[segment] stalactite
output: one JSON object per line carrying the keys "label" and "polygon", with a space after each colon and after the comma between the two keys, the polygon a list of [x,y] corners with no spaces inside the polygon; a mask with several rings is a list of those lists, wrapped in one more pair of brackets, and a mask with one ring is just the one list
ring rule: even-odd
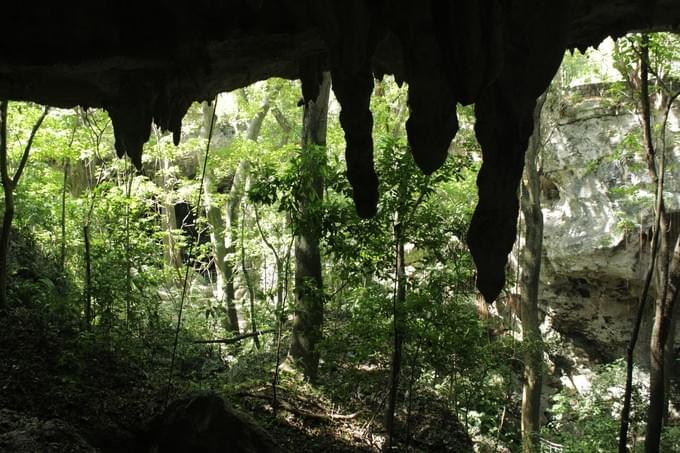
{"label": "stalactite", "polygon": [[369,109],[374,76],[392,73],[409,84],[410,115],[406,129],[414,157],[423,172],[435,172],[447,158],[449,144],[458,130],[456,105],[477,103],[477,135],[483,149],[484,163],[478,179],[480,195],[468,239],[478,270],[478,286],[490,302],[503,286],[506,258],[515,237],[515,222],[518,211],[516,191],[522,169],[524,147],[532,128],[530,115],[536,98],[550,82],[565,49],[598,44],[607,35],[620,36],[631,30],[673,28],[680,20],[680,1],[604,0],[596,4],[588,0],[539,1],[467,0],[458,2],[407,0],[266,0],[214,2],[199,1],[198,6],[171,6],[157,0],[131,7],[126,2],[97,2],[66,15],[59,3],[36,10],[30,3],[15,2],[3,9],[6,39],[0,42],[0,99],[30,100],[62,107],[104,107],[112,117],[117,154],[127,155],[141,169],[143,144],[149,139],[152,120],[162,129],[172,131],[175,144],[181,139],[181,121],[191,103],[274,76],[303,79],[303,99],[314,99],[318,89],[318,73],[330,69],[342,111],[340,117],[347,144],[347,172],[359,216],[370,217],[377,211],[378,179],[373,162],[372,115]]}

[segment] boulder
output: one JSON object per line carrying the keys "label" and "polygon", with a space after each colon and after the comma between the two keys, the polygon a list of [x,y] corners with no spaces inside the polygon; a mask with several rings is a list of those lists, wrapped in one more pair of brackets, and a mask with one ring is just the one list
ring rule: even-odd
{"label": "boulder", "polygon": [[0,409],[0,451],[4,452],[23,453],[96,453],[100,451],[90,445],[70,424],[58,419],[42,420],[8,409]]}
{"label": "boulder", "polygon": [[146,434],[146,447],[143,451],[151,453],[264,453],[281,451],[275,442],[264,429],[228,405],[218,394],[208,392],[189,395],[171,403],[164,412],[152,421]]}

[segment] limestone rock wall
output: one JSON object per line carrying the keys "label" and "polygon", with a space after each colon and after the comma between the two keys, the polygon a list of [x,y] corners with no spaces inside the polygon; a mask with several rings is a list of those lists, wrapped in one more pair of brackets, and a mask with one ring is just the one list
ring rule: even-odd
{"label": "limestone rock wall", "polygon": [[[645,271],[648,265],[654,195],[639,142],[639,122],[631,106],[614,101],[603,89],[596,93],[585,89],[567,94],[566,102],[557,102],[547,114],[547,141],[543,157],[542,197],[544,220],[544,245],[540,300],[545,317],[545,327],[551,327],[580,350],[581,355],[593,360],[610,360],[623,357],[630,335]],[[668,211],[680,211],[680,112],[677,108],[672,112],[667,139],[667,158],[668,164],[665,197]],[[647,311],[636,354],[642,363],[648,360],[647,353],[652,313]]]}

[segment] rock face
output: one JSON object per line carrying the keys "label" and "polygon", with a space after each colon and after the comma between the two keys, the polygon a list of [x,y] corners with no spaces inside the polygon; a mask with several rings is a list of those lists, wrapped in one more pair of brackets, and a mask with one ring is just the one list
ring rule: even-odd
{"label": "rock face", "polygon": [[272,453],[280,451],[269,435],[260,427],[227,405],[223,399],[214,393],[201,393],[175,401],[157,418],[152,422],[147,437],[147,445],[142,451],[152,453],[183,453],[187,452],[204,453]]}
{"label": "rock face", "polygon": [[30,417],[8,409],[0,409],[0,451],[18,453],[33,453],[37,452],[48,453],[95,453],[99,451],[87,443],[79,433],[71,426],[61,420],[55,419],[45,421]]}
{"label": "rock face", "polygon": [[675,0],[600,0],[520,0],[467,0],[458,2],[407,0],[236,0],[217,2],[202,0],[177,5],[157,0],[141,2],[100,0],[84,4],[66,1],[37,6],[25,1],[3,5],[3,38],[0,42],[0,98],[29,100],[62,107],[78,105],[106,108],[114,124],[117,152],[140,166],[143,144],[148,140],[152,121],[179,140],[181,121],[192,101],[212,99],[218,92],[231,90],[273,76],[302,79],[304,99],[316,98],[323,69],[331,69],[336,95],[342,106],[341,122],[346,134],[348,173],[359,215],[370,216],[376,211],[378,176],[373,168],[372,119],[369,107],[374,75],[392,73],[409,84],[410,117],[406,126],[416,163],[428,174],[440,167],[457,128],[456,105],[476,103],[477,135],[483,149],[484,163],[479,175],[479,203],[471,224],[468,241],[478,269],[478,287],[488,301],[494,300],[503,286],[505,262],[513,244],[518,206],[515,194],[522,171],[524,150],[533,127],[531,117],[536,98],[549,84],[566,48],[593,46],[608,35],[620,36],[628,31],[679,27],[680,3]]}
{"label": "rock face", "polygon": [[[600,95],[607,87],[586,87],[571,95],[572,104],[554,113],[556,122],[545,150],[543,165],[544,256],[541,277],[540,303],[549,324],[592,359],[609,361],[624,356],[635,317],[645,271],[648,265],[654,195],[647,172],[642,150],[636,150],[640,127],[631,107],[612,101],[611,97]],[[679,126],[680,110],[676,109],[671,116],[667,153],[668,166],[665,198],[669,212],[678,212],[680,208],[680,155]],[[637,348],[637,357],[643,364],[648,360],[649,336],[652,319],[650,302]]]}

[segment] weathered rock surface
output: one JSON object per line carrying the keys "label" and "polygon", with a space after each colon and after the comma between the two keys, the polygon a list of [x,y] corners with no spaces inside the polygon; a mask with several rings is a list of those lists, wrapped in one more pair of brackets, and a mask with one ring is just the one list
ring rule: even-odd
{"label": "weathered rock surface", "polygon": [[95,453],[99,451],[87,443],[75,429],[67,423],[57,419],[47,420],[47,421],[24,415],[8,409],[0,409],[0,451],[16,453]]}
{"label": "weathered rock surface", "polygon": [[237,0],[218,2],[199,0],[183,5],[154,0],[141,2],[116,1],[30,3],[17,1],[3,6],[4,32],[0,45],[0,98],[30,100],[63,107],[78,105],[107,108],[114,124],[117,152],[140,166],[143,145],[148,139],[152,121],[179,140],[181,120],[192,101],[212,99],[218,93],[273,76],[303,79],[304,98],[314,98],[322,70],[331,69],[337,97],[342,105],[341,122],[346,134],[348,173],[359,215],[370,216],[376,211],[378,176],[373,169],[370,100],[374,74],[392,73],[409,84],[410,116],[407,129],[416,163],[429,174],[443,163],[450,140],[457,133],[456,104],[477,103],[477,135],[483,149],[484,163],[479,176],[479,204],[470,227],[469,244],[479,271],[478,287],[488,301],[496,298],[504,283],[504,266],[514,240],[518,208],[515,194],[522,169],[524,149],[532,129],[531,113],[537,96],[548,86],[566,48],[594,45],[608,35],[620,36],[630,30],[674,28],[680,24],[680,1],[600,0],[518,0],[468,0],[459,2],[408,0]]}
{"label": "weathered rock surface", "polygon": [[[544,255],[541,277],[540,303],[552,328],[562,334],[591,359],[608,361],[624,356],[636,313],[643,280],[649,259],[649,243],[654,197],[642,151],[635,144],[639,135],[639,123],[631,107],[591,93],[572,97],[580,101],[562,109],[558,115],[544,154],[543,173]],[[666,152],[668,162],[665,198],[668,211],[676,213],[680,210],[680,134],[680,109],[672,111]],[[650,303],[644,322],[636,354],[643,365],[648,360],[649,336],[652,315]]]}
{"label": "weathered rock surface", "polygon": [[[434,398],[424,395],[414,399],[408,422],[404,413],[397,414],[397,432],[405,438],[399,439],[404,443],[408,442],[422,451],[448,453],[462,453],[475,451],[472,439],[459,419],[446,405]],[[406,433],[410,433],[410,439],[405,439]]]}

